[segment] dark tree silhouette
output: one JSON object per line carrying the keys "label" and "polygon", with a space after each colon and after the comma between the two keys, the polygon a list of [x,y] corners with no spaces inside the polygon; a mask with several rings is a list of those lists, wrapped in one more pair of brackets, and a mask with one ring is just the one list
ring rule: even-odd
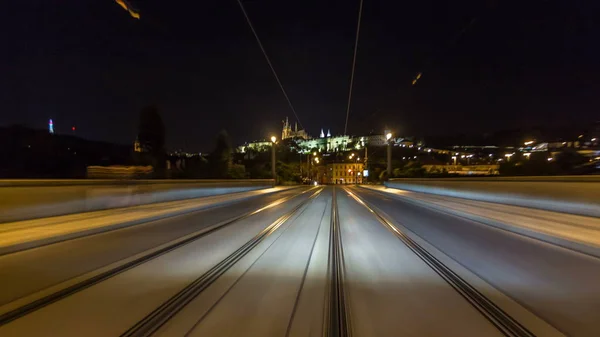
{"label": "dark tree silhouette", "polygon": [[145,151],[157,155],[164,153],[165,137],[165,126],[156,106],[151,105],[143,108],[140,113],[139,130],[138,137],[140,144]]}
{"label": "dark tree silhouette", "polygon": [[138,132],[138,139],[144,154],[142,155],[147,159],[142,161],[150,163],[155,167],[157,177],[162,177],[166,159],[164,147],[165,145],[165,126],[156,106],[152,105],[143,108],[140,113],[139,127]]}
{"label": "dark tree silhouette", "polygon": [[232,163],[232,147],[230,138],[228,134],[224,129],[218,135],[216,141],[215,147],[213,151],[210,155],[209,161],[211,170],[211,176],[215,178],[223,178],[227,177]]}

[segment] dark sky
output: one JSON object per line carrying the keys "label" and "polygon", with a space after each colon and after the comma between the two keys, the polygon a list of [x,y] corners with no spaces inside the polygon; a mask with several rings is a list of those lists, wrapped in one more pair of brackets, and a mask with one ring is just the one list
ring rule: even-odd
{"label": "dark sky", "polygon": [[[0,125],[21,124],[41,128],[53,117],[57,132],[67,132],[76,124],[78,136],[130,144],[135,138],[139,112],[144,105],[157,104],[167,127],[167,146],[208,151],[218,130],[227,128],[236,143],[267,137],[275,131],[279,134],[282,119],[293,116],[268,67],[235,0],[166,1],[150,0],[131,1],[141,12],[141,20],[135,20],[112,0],[4,1],[0,14]],[[554,126],[600,119],[600,7],[598,1],[581,0],[559,1],[399,1],[365,0],[349,129],[353,135],[381,131],[386,124],[401,134],[424,135],[487,131],[525,126]],[[316,1],[245,0],[245,7],[304,125],[315,136],[321,127],[330,128],[335,135],[343,132],[358,7],[358,0]],[[414,88],[411,81],[420,70],[424,75]]]}

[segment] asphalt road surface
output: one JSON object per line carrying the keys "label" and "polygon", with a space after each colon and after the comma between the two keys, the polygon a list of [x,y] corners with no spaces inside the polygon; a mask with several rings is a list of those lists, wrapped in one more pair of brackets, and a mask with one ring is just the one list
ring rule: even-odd
{"label": "asphalt road surface", "polygon": [[600,315],[600,261],[596,258],[477,222],[424,207],[403,199],[356,187],[304,187],[251,198],[200,211],[70,240],[0,256],[0,336],[324,336],[598,336]]}

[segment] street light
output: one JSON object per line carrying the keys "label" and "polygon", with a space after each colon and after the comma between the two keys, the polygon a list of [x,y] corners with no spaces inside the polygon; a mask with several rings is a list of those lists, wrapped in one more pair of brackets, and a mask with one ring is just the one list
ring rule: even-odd
{"label": "street light", "polygon": [[275,184],[277,184],[276,167],[276,162],[275,147],[277,138],[274,136],[271,137],[272,145],[272,161],[271,165],[272,177],[274,181]]}
{"label": "street light", "polygon": [[391,155],[392,155],[391,141],[390,141],[392,137],[392,133],[390,132],[389,131],[386,135],[386,140],[388,144],[387,151],[387,173],[388,177],[391,177],[392,173]]}

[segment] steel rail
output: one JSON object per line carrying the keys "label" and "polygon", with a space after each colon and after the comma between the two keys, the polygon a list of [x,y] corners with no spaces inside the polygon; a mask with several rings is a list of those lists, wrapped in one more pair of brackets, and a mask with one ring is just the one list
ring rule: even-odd
{"label": "steel rail", "polygon": [[333,186],[332,197],[331,224],[330,229],[328,271],[329,277],[327,299],[327,309],[325,312],[326,319],[323,321],[328,325],[323,329],[324,337],[344,337],[351,336],[351,330],[349,310],[347,310],[347,303],[348,301],[344,287],[344,279],[345,273],[343,249],[338,209],[336,194],[336,188]]}
{"label": "steel rail", "polygon": [[278,205],[312,190],[312,188],[304,192],[279,199],[261,208],[246,213],[223,222],[211,228],[200,230],[194,235],[188,237],[184,240],[176,242],[172,244],[128,262],[55,292],[35,300],[29,303],[1,314],[0,315],[0,326],[7,324],[19,318],[29,314],[51,304],[113,277],[174,250],[182,247],[193,242],[218,230]]}
{"label": "steel rail", "polygon": [[121,335],[123,337],[133,337],[150,336],[154,333],[213,283],[253,249],[282,225],[320,193],[323,189],[320,189],[314,193],[310,197],[276,220],[239,248],[209,270],[200,276],[145,317]]}
{"label": "steel rail", "polygon": [[399,229],[389,220],[385,217],[381,215],[379,210],[374,206],[368,203],[351,191],[347,191],[349,195],[368,210],[387,228],[410,249],[451,286],[476,309],[505,336],[516,337],[534,337],[534,334],[471,285],[430,253],[422,246]]}

